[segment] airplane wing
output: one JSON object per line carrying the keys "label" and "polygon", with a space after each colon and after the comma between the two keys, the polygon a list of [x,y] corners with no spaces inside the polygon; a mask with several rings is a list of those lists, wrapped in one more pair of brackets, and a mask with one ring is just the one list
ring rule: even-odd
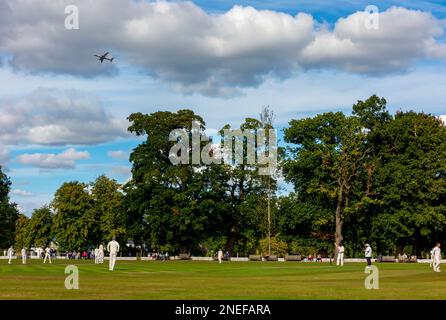
{"label": "airplane wing", "polygon": [[110,52],[106,52],[103,56],[103,57],[107,57],[107,56],[109,53]]}
{"label": "airplane wing", "polygon": [[101,56],[97,54],[94,54],[94,56],[100,58]]}

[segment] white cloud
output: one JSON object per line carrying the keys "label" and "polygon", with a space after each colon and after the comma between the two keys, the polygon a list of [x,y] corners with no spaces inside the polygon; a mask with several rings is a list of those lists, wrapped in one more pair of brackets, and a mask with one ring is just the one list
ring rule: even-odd
{"label": "white cloud", "polygon": [[7,145],[27,144],[50,145],[78,145],[95,144],[112,140],[126,135],[125,130],[128,123],[125,119],[119,120],[113,117],[105,111],[100,101],[76,91],[59,91],[47,89],[39,89],[19,100],[0,102],[0,143]]}
{"label": "white cloud", "polygon": [[[68,74],[87,77],[117,74],[116,64],[99,64],[91,55],[97,51],[110,50],[117,55],[117,65],[128,62],[141,68],[147,73],[171,84],[175,89],[188,93],[198,92],[210,96],[232,96],[240,93],[242,88],[255,87],[271,77],[282,79],[289,77],[301,69],[333,68],[355,73],[378,74],[408,70],[419,59],[445,59],[446,47],[440,40],[444,31],[443,22],[426,12],[397,8],[391,8],[381,13],[379,30],[367,30],[364,23],[365,13],[359,12],[338,20],[333,30],[323,27],[308,14],[300,13],[294,16],[280,12],[237,6],[226,12],[217,14],[209,14],[191,2],[152,2],[124,0],[98,0],[91,2],[76,0],[5,0],[4,17],[0,15],[0,50],[13,57],[10,63],[15,69],[33,73],[47,73]],[[80,10],[80,30],[69,31],[64,28],[63,21],[64,6],[68,4],[78,5]]]}
{"label": "white cloud", "polygon": [[78,152],[74,148],[70,148],[63,152],[58,154],[46,154],[42,153],[26,154],[19,155],[17,158],[17,161],[22,164],[34,166],[43,169],[74,169],[76,165],[76,161],[81,160],[90,159],[90,153],[85,151]]}
{"label": "white cloud", "polygon": [[13,189],[11,192],[13,195],[21,197],[28,197],[33,196],[33,193],[23,190],[19,189],[18,189]]}
{"label": "white cloud", "polygon": [[379,14],[379,29],[365,29],[365,22],[369,15],[364,12],[358,12],[337,21],[333,31],[322,30],[316,33],[314,40],[303,50],[301,55],[303,67],[332,67],[355,73],[382,74],[404,70],[411,66],[417,60],[430,57],[445,58],[444,45],[434,40],[443,34],[444,30],[443,23],[434,17],[430,13],[395,7]]}
{"label": "white cloud", "polygon": [[35,199],[32,197],[24,197],[26,198],[20,197],[16,197],[18,198],[13,201],[15,202],[19,202],[17,206],[20,213],[30,217],[32,216],[32,212],[37,208],[41,208],[42,206],[46,205],[51,202],[51,197],[46,203],[45,200],[39,199]]}
{"label": "white cloud", "polygon": [[4,166],[9,160],[10,158],[9,150],[4,146],[0,143],[0,166]]}
{"label": "white cloud", "polygon": [[127,160],[129,158],[129,154],[126,152],[121,150],[117,150],[115,151],[108,151],[107,154],[110,157],[114,159],[123,160]]}
{"label": "white cloud", "polygon": [[131,168],[127,166],[114,166],[116,167],[112,167],[110,171],[110,174],[114,175],[127,177],[131,176]]}

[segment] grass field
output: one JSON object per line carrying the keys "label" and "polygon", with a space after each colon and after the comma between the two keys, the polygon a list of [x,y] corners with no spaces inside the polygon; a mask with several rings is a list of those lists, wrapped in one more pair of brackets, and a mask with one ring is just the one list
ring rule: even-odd
{"label": "grass field", "polygon": [[[379,290],[366,290],[363,283],[367,275],[364,271],[364,264],[347,264],[342,268],[325,263],[261,262],[227,262],[220,265],[214,262],[176,261],[162,262],[118,261],[115,272],[109,272],[107,263],[95,265],[90,261],[69,261],[64,260],[54,261],[52,265],[43,265],[42,261],[31,261],[25,266],[21,265],[19,260],[15,260],[13,265],[8,265],[6,260],[0,260],[0,299],[186,299],[358,299],[446,299],[446,273],[434,273],[427,264],[379,264]],[[66,275],[64,271],[67,264],[76,264],[79,269],[79,290],[66,290],[64,284]]]}

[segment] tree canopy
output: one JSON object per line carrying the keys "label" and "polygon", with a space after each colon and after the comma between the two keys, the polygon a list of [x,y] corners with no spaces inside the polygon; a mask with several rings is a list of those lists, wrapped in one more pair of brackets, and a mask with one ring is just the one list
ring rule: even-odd
{"label": "tree canopy", "polygon": [[[402,111],[391,114],[387,109],[387,100],[374,95],[363,101],[356,101],[350,113],[328,112],[309,117],[291,119],[283,131],[284,144],[280,148],[279,166],[274,175],[263,175],[266,164],[259,160],[259,152],[272,153],[277,147],[268,139],[266,145],[250,138],[264,135],[269,139],[274,125],[274,113],[266,106],[257,118],[246,118],[237,128],[227,124],[221,128],[220,134],[210,137],[206,135],[206,124],[203,118],[191,110],[161,111],[150,114],[134,113],[129,116],[129,132],[141,138],[141,142],[130,154],[131,178],[123,185],[104,175],[89,183],[74,181],[64,183],[56,192],[51,204],[35,210],[30,218],[17,212],[16,206],[9,199],[11,180],[0,170],[0,246],[6,247],[15,242],[16,246],[41,246],[56,240],[61,250],[75,250],[91,248],[116,236],[120,242],[132,241],[148,251],[190,252],[196,254],[211,255],[220,248],[239,255],[270,252],[282,255],[286,253],[315,254],[333,254],[333,242],[346,244],[346,254],[352,256],[362,254],[364,244],[368,242],[382,254],[410,253],[424,256],[435,241],[444,240],[446,233],[446,127],[437,117],[422,112]],[[281,174],[287,183],[285,192],[279,193]],[[220,135],[230,132],[239,132],[228,140]],[[241,146],[242,155],[237,157],[237,146]],[[226,161],[216,161],[219,153]],[[247,152],[255,150],[254,158]],[[176,155],[182,160],[174,163]],[[214,159],[208,163],[202,159]]]}
{"label": "tree canopy", "polygon": [[2,168],[0,165],[0,247],[8,247],[14,243],[16,223],[18,218],[18,211],[15,204],[10,202],[9,193],[10,193],[11,181],[2,170]]}

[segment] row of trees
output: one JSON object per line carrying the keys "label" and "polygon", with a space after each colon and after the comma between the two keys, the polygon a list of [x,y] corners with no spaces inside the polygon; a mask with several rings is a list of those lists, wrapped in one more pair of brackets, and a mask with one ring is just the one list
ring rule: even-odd
{"label": "row of trees", "polygon": [[[8,202],[9,180],[2,174],[0,181],[1,246],[15,239],[17,245],[29,246],[54,240],[64,249],[76,249],[99,243],[115,236],[161,251],[188,251],[201,254],[209,254],[218,248],[241,254],[267,251],[270,244],[273,253],[332,254],[334,241],[344,241],[348,255],[359,255],[365,242],[369,242],[382,254],[402,252],[421,254],[446,235],[446,128],[436,117],[422,113],[398,111],[394,116],[387,111],[385,99],[374,96],[355,104],[350,115],[332,112],[292,121],[284,131],[284,147],[280,149],[280,172],[294,190],[278,197],[277,176],[261,176],[258,170],[261,165],[250,163],[245,156],[242,163],[201,165],[190,161],[186,164],[172,165],[168,154],[176,141],[168,141],[172,130],[183,129],[191,135],[193,121],[200,122],[199,135],[205,139],[206,122],[191,110],[130,115],[130,133],[147,138],[131,152],[132,179],[122,186],[102,175],[91,185],[74,182],[65,183],[57,192],[51,206],[36,210],[30,219],[18,214],[14,206]],[[269,109],[264,109],[259,119],[247,118],[240,128],[256,134],[258,130],[272,128],[274,115]],[[239,138],[245,149],[260,147],[245,138]],[[215,146],[223,143],[218,139],[213,141]],[[268,197],[270,205],[270,216],[268,216]],[[266,237],[271,232],[271,241]]]}
{"label": "row of trees", "polygon": [[386,253],[402,252],[422,254],[433,246],[434,242],[446,238],[446,128],[440,120],[433,116],[422,113],[398,111],[393,117],[387,112],[385,99],[374,96],[365,101],[359,101],[353,107],[352,115],[348,116],[341,113],[325,113],[312,118],[291,121],[289,128],[285,129],[285,141],[292,145],[287,149],[284,160],[284,170],[287,180],[293,184],[295,191],[281,201],[281,231],[289,240],[312,241],[316,240],[320,248],[324,248],[333,238],[338,242],[344,240],[350,253],[360,253],[365,242],[372,242],[379,252]]}
{"label": "row of trees", "polygon": [[56,241],[61,250],[77,250],[91,248],[97,246],[101,243],[106,243],[113,237],[117,237],[120,241],[125,241],[126,225],[125,211],[122,206],[123,202],[123,196],[120,185],[115,181],[104,176],[100,176],[90,184],[75,182],[64,183],[57,191],[51,205],[34,210],[30,219],[20,213],[17,220],[14,239],[16,247],[45,247],[52,241]]}

